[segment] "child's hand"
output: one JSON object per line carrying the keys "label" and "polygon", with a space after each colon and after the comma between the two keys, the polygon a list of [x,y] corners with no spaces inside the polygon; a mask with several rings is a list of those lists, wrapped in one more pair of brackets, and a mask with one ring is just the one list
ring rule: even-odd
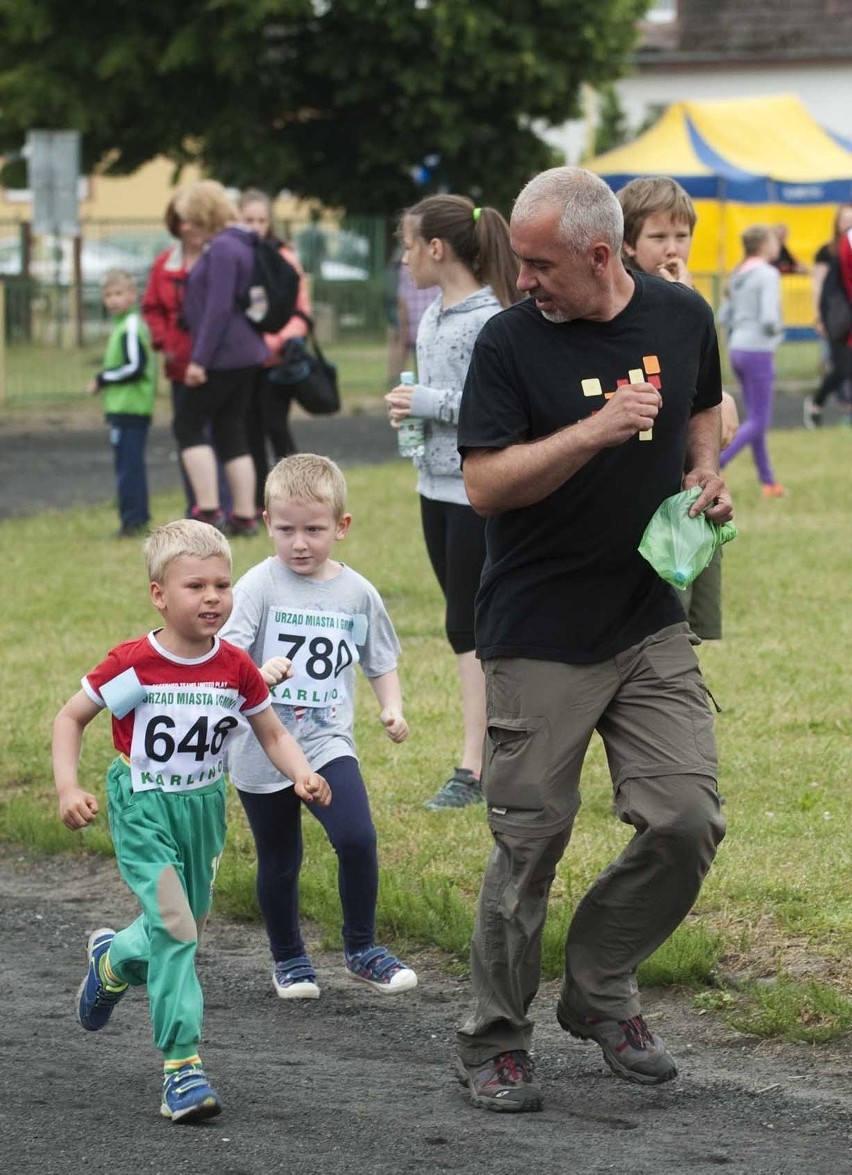
{"label": "child's hand", "polygon": [[98,802],[95,796],[78,788],[76,788],[60,796],[59,804],[61,821],[70,830],[77,830],[86,826],[94,820],[99,810]]}
{"label": "child's hand", "polygon": [[411,402],[414,390],[413,385],[398,385],[385,395],[389,419],[392,427],[399,428],[401,421],[410,415],[411,409]]}
{"label": "child's hand", "polygon": [[272,658],[260,667],[260,672],[266,684],[271,687],[276,685],[292,675],[292,663],[289,658],[282,656],[277,656]]}
{"label": "child's hand", "polygon": [[96,379],[93,379],[89,384],[87,389],[90,394],[97,395],[101,390],[99,385]]}
{"label": "child's hand", "polygon": [[389,738],[395,743],[400,743],[408,737],[409,730],[408,725],[401,712],[391,708],[386,708],[381,711],[380,720]]}
{"label": "child's hand", "polygon": [[312,772],[307,778],[294,781],[294,789],[297,796],[307,803],[316,803],[324,807],[329,805],[331,801],[331,790],[328,783],[322,776]]}
{"label": "child's hand", "polygon": [[685,262],[680,258],[676,256],[657,268],[657,274],[669,281],[677,282],[686,285],[691,288],[694,288],[694,284]]}

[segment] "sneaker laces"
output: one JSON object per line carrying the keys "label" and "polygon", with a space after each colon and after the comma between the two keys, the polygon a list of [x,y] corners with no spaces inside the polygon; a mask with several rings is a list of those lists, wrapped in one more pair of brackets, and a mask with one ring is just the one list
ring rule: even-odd
{"label": "sneaker laces", "polygon": [[654,1042],[652,1034],[642,1015],[638,1015],[628,1020],[618,1022],[623,1030],[628,1043],[633,1049],[641,1051],[653,1046]]}
{"label": "sneaker laces", "polygon": [[504,1052],[494,1059],[494,1070],[499,1079],[505,1079],[514,1084],[519,1084],[529,1081],[533,1072],[533,1064],[528,1055],[519,1050]]}

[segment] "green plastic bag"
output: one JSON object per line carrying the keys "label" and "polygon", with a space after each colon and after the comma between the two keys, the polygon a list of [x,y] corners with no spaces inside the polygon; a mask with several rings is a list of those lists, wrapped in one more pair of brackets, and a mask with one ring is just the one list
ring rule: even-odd
{"label": "green plastic bag", "polygon": [[703,512],[691,518],[687,510],[701,494],[701,488],[697,486],[665,499],[650,520],[637,549],[663,580],[684,591],[709,564],[717,547],[737,537],[738,531],[732,520],[720,526],[710,521]]}

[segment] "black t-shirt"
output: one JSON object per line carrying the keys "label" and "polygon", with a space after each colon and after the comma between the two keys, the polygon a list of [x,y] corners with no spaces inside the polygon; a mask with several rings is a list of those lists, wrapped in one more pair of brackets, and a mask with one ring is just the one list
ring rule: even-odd
{"label": "black t-shirt", "polygon": [[663,500],[681,489],[690,415],[721,403],[721,377],[718,345],[711,308],[695,291],[652,275],[634,274],[635,291],[626,308],[608,323],[579,320],[557,325],[546,321],[532,300],[521,301],[489,320],[478,336],[464,389],[458,427],[459,449],[502,448],[544,437],[601,409],[605,394],[638,380],[657,381],[664,401],[649,441],[636,438],[601,452],[543,501],[486,519],[487,554],[476,607],[477,654],[482,658],[519,657],[575,663],[603,661],[665,626],[685,619],[678,597],[636,550],[649,519]]}

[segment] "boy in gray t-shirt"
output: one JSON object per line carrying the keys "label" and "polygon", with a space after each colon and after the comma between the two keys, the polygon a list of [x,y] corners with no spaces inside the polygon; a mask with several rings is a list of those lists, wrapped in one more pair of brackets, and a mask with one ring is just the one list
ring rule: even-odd
{"label": "boy in gray t-shirt", "polygon": [[[374,941],[378,877],[376,834],[353,739],[355,666],[359,662],[381,706],[380,719],[393,742],[402,742],[408,735],[396,665],[400,645],[379,593],[364,577],[329,556],[335,542],[344,539],[350,525],[344,477],[334,461],[312,454],[297,454],[279,461],[266,480],[264,518],[276,553],[247,572],[234,588],[234,609],[221,635],[250,654],[270,687],[278,717],[299,743],[314,771],[321,771],[333,789],[333,804],[315,813],[337,853],[346,969],[354,977],[389,995],[416,987],[416,973]],[[274,770],[252,734],[233,740],[226,765],[248,817],[258,853],[257,893],[274,961],[273,982],[280,998],[318,998],[320,990],[299,929],[298,876],[302,858],[301,807],[290,780]]]}

